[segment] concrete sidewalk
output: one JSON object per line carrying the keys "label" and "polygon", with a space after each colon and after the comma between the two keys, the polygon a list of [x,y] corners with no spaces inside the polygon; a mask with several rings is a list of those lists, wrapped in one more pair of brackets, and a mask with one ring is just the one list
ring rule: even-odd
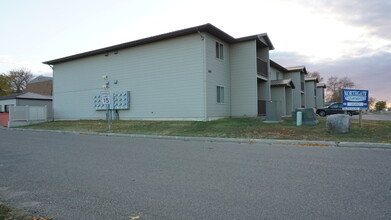
{"label": "concrete sidewalk", "polygon": [[330,147],[340,147],[363,148],[372,148],[387,149],[391,149],[391,144],[385,143],[378,143],[356,142],[346,142],[324,141],[295,140],[289,140],[267,139],[227,138],[198,137],[180,136],[167,136],[153,135],[131,134],[105,133],[91,132],[69,131],[61,131],[49,130],[35,129],[13,128],[7,128],[5,129],[18,130],[24,130],[44,132],[66,133],[75,134],[89,135],[110,136],[137,138],[161,139],[168,140],[198,141],[211,142],[221,142],[244,143],[251,144],[260,143],[274,145],[286,145],[307,146]]}

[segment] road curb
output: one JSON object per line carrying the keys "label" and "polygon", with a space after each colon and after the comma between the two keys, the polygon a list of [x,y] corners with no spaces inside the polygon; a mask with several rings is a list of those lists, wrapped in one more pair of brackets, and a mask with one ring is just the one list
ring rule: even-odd
{"label": "road curb", "polygon": [[356,142],[345,142],[323,141],[292,140],[265,139],[238,138],[225,138],[203,137],[176,136],[145,135],[141,134],[130,134],[108,133],[91,132],[71,131],[64,131],[36,129],[12,128],[7,128],[10,130],[20,130],[46,132],[62,133],[67,134],[87,135],[110,136],[124,137],[137,138],[148,138],[153,139],[174,140],[193,141],[216,142],[227,142],[234,143],[253,144],[257,143],[273,145],[281,145],[304,146],[327,147],[335,147],[358,148],[370,148],[391,149],[391,144],[385,143],[378,143]]}
{"label": "road curb", "polygon": [[374,148],[387,149],[391,149],[391,144],[383,143],[375,143],[357,142],[340,142],[339,144],[338,142],[338,147],[343,147],[360,148]]}

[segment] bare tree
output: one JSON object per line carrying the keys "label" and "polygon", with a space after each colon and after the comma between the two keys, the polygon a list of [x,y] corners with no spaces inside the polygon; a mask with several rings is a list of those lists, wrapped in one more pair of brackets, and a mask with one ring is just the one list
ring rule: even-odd
{"label": "bare tree", "polygon": [[373,105],[375,105],[376,99],[373,97],[369,97],[368,102],[368,107],[369,107]]}
{"label": "bare tree", "polygon": [[21,69],[9,71],[8,78],[9,78],[9,82],[12,92],[18,93],[23,91],[26,87],[29,81],[33,78],[33,75],[29,70],[22,68]]}
{"label": "bare tree", "polygon": [[342,89],[354,88],[355,84],[350,78],[346,77],[340,78],[340,79],[337,77],[330,77],[327,82],[326,89],[326,90],[329,94],[328,95],[328,99],[331,101],[338,102],[342,102],[342,95],[341,93]]}
{"label": "bare tree", "polygon": [[315,71],[313,72],[308,72],[308,76],[311,77],[317,77],[319,81],[320,82],[321,82],[325,79],[322,77],[321,77],[319,72]]}

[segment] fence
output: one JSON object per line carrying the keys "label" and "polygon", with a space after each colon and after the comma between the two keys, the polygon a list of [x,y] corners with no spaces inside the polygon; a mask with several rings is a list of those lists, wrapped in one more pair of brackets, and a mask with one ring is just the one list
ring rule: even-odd
{"label": "fence", "polygon": [[31,106],[25,105],[27,106],[10,106],[9,113],[9,118],[8,127],[13,127],[26,125],[49,121],[48,120],[48,115],[47,106]]}

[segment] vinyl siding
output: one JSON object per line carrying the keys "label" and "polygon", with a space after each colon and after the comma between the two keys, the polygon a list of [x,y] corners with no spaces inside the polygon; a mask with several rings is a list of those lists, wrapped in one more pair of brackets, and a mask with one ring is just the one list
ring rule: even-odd
{"label": "vinyl siding", "polygon": [[256,41],[246,41],[248,42],[239,43],[231,46],[230,54],[231,62],[230,64],[231,68],[231,112],[232,116],[250,116],[254,117],[257,116],[257,92],[256,49]]}
{"label": "vinyl siding", "polygon": [[258,92],[258,98],[256,99],[261,100],[270,100],[269,95],[270,87],[268,81],[266,81],[258,79],[258,90],[257,88]]}
{"label": "vinyl siding", "polygon": [[293,99],[292,92],[292,88],[286,88],[286,92],[285,90],[286,96],[285,94],[286,102],[286,110],[285,115],[291,115],[291,113],[293,110],[293,105],[292,107]]}
{"label": "vinyl siding", "polygon": [[305,82],[305,88],[306,108],[315,108],[316,106],[316,102],[315,89],[316,83],[313,81],[309,81]]}
{"label": "vinyl siding", "polygon": [[265,48],[257,48],[257,58],[258,58],[267,63],[268,69],[268,79],[267,81],[263,81],[260,83],[258,83],[258,100],[270,100],[271,98],[271,88],[270,84],[271,76],[270,62],[269,53],[269,48],[267,47],[263,47]]}
{"label": "vinyl siding", "polygon": [[283,113],[285,113],[286,109],[286,104],[285,99],[286,99],[285,95],[286,95],[285,91],[285,87],[281,86],[277,87],[272,87],[271,90],[271,100],[276,101],[278,101],[278,107],[282,108],[279,110]]}
{"label": "vinyl siding", "polygon": [[[201,120],[205,119],[204,110],[204,87],[203,42],[199,34],[195,34],[121,50],[117,54],[111,53],[107,56],[102,54],[54,65],[54,73],[53,106],[56,120],[81,119],[105,119],[105,111],[96,111],[93,106],[93,95],[102,91],[103,80],[101,75],[107,75],[110,82],[109,92],[120,91],[130,91],[130,110],[119,110],[120,119],[164,119],[171,120],[178,119]],[[113,80],[118,80],[118,84],[113,84]]]}
{"label": "vinyl siding", "polygon": [[5,110],[5,106],[8,105],[12,105],[16,106],[17,104],[16,99],[11,99],[7,100],[0,100],[0,106],[1,106],[0,108],[0,112],[4,112]]}
{"label": "vinyl siding", "polygon": [[277,80],[278,79],[277,75],[278,71],[279,73],[280,71],[272,67],[270,67],[270,80]]}
{"label": "vinyl siding", "polygon": [[[229,44],[225,42],[218,39],[211,35],[206,33],[205,35],[206,67],[206,86],[207,108],[207,113],[208,119],[212,119],[225,117],[229,117],[231,114],[231,97],[230,93],[231,89],[230,76],[230,48]],[[216,41],[224,45],[223,53],[224,51],[224,58],[223,60],[216,58],[216,51],[215,47]],[[217,86],[224,86],[224,103],[217,103]]]}
{"label": "vinyl siding", "polygon": [[[302,104],[301,84],[301,73],[299,72],[292,72],[289,74],[292,81],[295,86],[295,89],[292,89],[293,99],[293,109],[300,108],[301,108]],[[284,78],[288,76],[287,74],[284,74],[285,77]]]}
{"label": "vinyl siding", "polygon": [[324,88],[322,87],[317,87],[317,93],[316,102],[316,106],[317,108],[321,107],[324,107],[325,103],[324,102]]}

